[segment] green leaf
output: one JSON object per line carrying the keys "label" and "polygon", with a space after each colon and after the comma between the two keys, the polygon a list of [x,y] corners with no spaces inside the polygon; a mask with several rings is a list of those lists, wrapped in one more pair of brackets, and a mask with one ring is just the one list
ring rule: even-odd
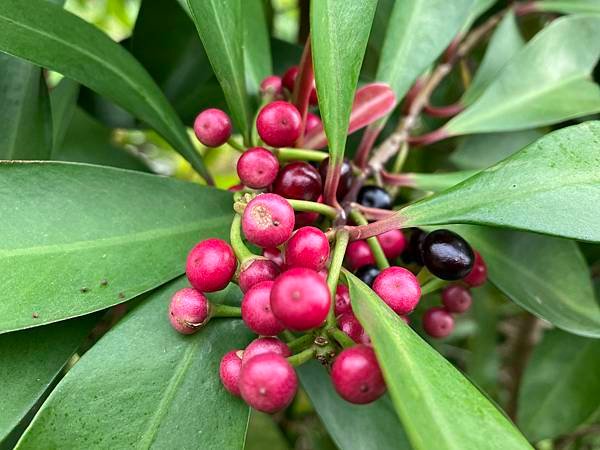
{"label": "green leaf", "polygon": [[[123,319],[80,359],[50,395],[17,445],[17,449],[62,448],[76,449],[103,448],[168,448],[241,449],[243,445],[249,409],[241,400],[230,395],[221,385],[219,378],[219,365],[221,357],[229,350],[244,347],[251,335],[240,320],[214,319],[206,328],[191,336],[180,335],[170,327],[167,311],[169,299],[176,290],[187,285],[184,277],[159,289]],[[209,296],[214,302],[234,298],[239,305],[239,288],[231,286],[228,290]]]}
{"label": "green leaf", "polygon": [[512,300],[525,309],[558,327],[576,334],[593,337],[600,337],[600,306],[596,300],[587,265],[576,243],[568,240],[535,234],[470,226],[452,227],[481,253],[488,266],[489,280]]}
{"label": "green leaf", "polygon": [[18,0],[3,0],[0,4],[0,50],[26,59],[34,63],[57,71],[102,94],[151,126],[182,154],[203,177],[210,178],[183,125],[158,87],[139,63],[126,51],[96,27],[44,0],[32,0],[25,2]]}
{"label": "green leaf", "polygon": [[39,399],[50,386],[70,357],[77,349],[94,324],[95,317],[89,316],[85,318],[73,320],[34,329],[6,334],[0,336],[0,381],[2,388],[0,395],[0,401],[2,408],[0,415],[0,442],[11,432],[28,413]]}
{"label": "green leaf", "polygon": [[526,129],[555,123],[600,111],[600,87],[590,80],[590,75],[600,56],[600,41],[597,37],[597,31],[600,27],[600,16],[572,16],[556,20],[538,34],[508,62],[481,96],[466,110],[448,122],[444,129],[451,135]]}
{"label": "green leaf", "polygon": [[589,418],[598,408],[598,400],[600,393],[600,340],[582,338],[559,331],[548,331],[539,345],[535,349],[525,372],[519,394],[518,423],[528,438],[535,442],[571,432]]}
{"label": "green leaf", "polygon": [[0,284],[4,287],[0,310],[0,332],[35,326],[86,314],[123,302],[178,276],[183,272],[187,253],[194,244],[205,237],[225,237],[231,217],[231,195],[225,192],[159,176],[97,166],[48,162],[44,163],[0,163],[0,190],[3,199],[0,209],[3,225],[0,229]]}
{"label": "green leaf", "polygon": [[370,289],[354,275],[346,272],[354,312],[371,339],[386,381],[391,398],[414,450],[436,449],[477,450],[488,448],[514,450],[531,448],[525,439],[508,419],[455,368],[424,341]]}
{"label": "green leaf", "polygon": [[408,206],[404,208],[387,220],[403,227],[460,223],[480,224],[514,228],[596,242],[600,241],[600,216],[593,206],[600,196],[600,120],[561,129],[549,134],[510,157],[468,179],[452,188]]}
{"label": "green leaf", "polygon": [[600,13],[600,3],[596,0],[570,0],[566,1],[562,0],[544,0],[535,3],[536,8],[541,11],[558,12],[567,14],[576,13]]}
{"label": "green leaf", "polygon": [[52,150],[54,160],[54,154],[62,145],[76,109],[77,99],[79,92],[79,84],[76,82],[67,78],[63,78],[58,85],[54,88],[50,94],[50,98],[52,113],[53,135],[53,141]]}
{"label": "green leaf", "polygon": [[514,12],[511,9],[504,17],[498,26],[491,38],[484,57],[469,87],[464,94],[460,102],[465,105],[470,105],[479,97],[494,80],[501,70],[506,64],[524,45],[524,41],[520,33]]}
{"label": "green leaf", "polygon": [[473,4],[470,10],[470,13],[465,23],[462,28],[461,33],[464,35],[471,27],[476,20],[495,4],[497,0],[474,0]]}
{"label": "green leaf", "polygon": [[335,391],[326,370],[315,361],[300,367],[298,373],[303,386],[327,430],[338,447],[345,450],[391,449],[404,450],[411,450],[410,445],[396,415],[388,395],[368,405],[353,405],[343,400]]}
{"label": "green leaf", "polygon": [[272,416],[255,410],[251,410],[244,448],[244,450],[263,450],[267,448],[270,450],[290,450],[290,447],[282,431]]}
{"label": "green leaf", "polygon": [[395,2],[389,23],[375,80],[388,83],[395,92],[398,100],[402,99],[414,82],[444,50],[457,34],[469,16],[471,9],[474,4],[474,0],[455,0],[451,2],[444,0],[404,0]]}
{"label": "green leaf", "polygon": [[23,60],[4,54],[0,52],[0,159],[11,160],[11,159],[22,160],[28,159],[39,160],[49,159],[52,148],[52,121],[48,91],[41,69]]}
{"label": "green leaf", "polygon": [[324,128],[328,139],[331,167],[338,166],[343,159],[352,104],[377,2],[376,0],[350,0],[343,2],[335,0],[312,0],[310,13],[311,41],[315,77],[320,110]]}
{"label": "green leaf", "polygon": [[244,62],[246,70],[246,80],[248,91],[255,96],[258,92],[261,81],[266,77],[273,74],[271,55],[269,30],[268,28],[264,0],[243,0],[242,7],[242,12],[244,32]]}
{"label": "green leaf", "polygon": [[187,0],[191,14],[215,74],[221,85],[234,122],[244,136],[245,140],[249,140],[250,130],[252,119],[246,88],[244,56],[244,33],[242,24],[242,0]]}
{"label": "green leaf", "polygon": [[470,171],[459,171],[443,173],[407,173],[402,175],[409,179],[411,187],[425,191],[433,191],[435,192],[447,189],[455,185],[476,174],[478,171]]}

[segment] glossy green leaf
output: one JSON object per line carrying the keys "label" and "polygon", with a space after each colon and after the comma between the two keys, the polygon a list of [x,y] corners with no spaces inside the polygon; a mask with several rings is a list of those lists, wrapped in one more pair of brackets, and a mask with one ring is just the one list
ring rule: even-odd
{"label": "glossy green leaf", "polygon": [[123,302],[183,273],[187,252],[196,242],[206,237],[225,237],[231,217],[231,197],[229,193],[176,180],[147,174],[97,166],[48,162],[44,163],[0,163],[0,216],[4,219],[0,231],[0,284],[4,287],[0,302],[0,332],[35,326],[85,314]]}
{"label": "glossy green leaf", "polygon": [[469,226],[453,227],[483,255],[488,267],[490,281],[517,304],[558,327],[582,336],[600,337],[600,306],[596,300],[587,265],[576,243],[569,240],[528,233]]}
{"label": "glossy green leaf", "polygon": [[291,450],[287,440],[282,431],[272,416],[252,409],[251,412],[244,446],[244,450],[264,450],[267,448],[270,450]]}
{"label": "glossy green leaf", "polygon": [[596,0],[543,0],[535,3],[536,8],[542,11],[557,12],[568,14],[575,13],[600,13],[600,3]]}
{"label": "glossy green leaf", "polygon": [[455,185],[476,174],[478,171],[470,171],[461,171],[442,173],[408,173],[403,175],[412,181],[410,181],[410,186],[420,190],[437,192],[447,189]]}
{"label": "glossy green leaf", "polygon": [[241,25],[243,11],[242,0],[188,0],[188,5],[193,19],[215,74],[221,85],[234,122],[246,139],[249,139],[250,128],[252,119],[246,87],[243,45],[244,41],[244,31]]}
{"label": "glossy green leaf", "polygon": [[541,343],[535,349],[526,369],[519,394],[518,423],[526,435],[535,442],[571,432],[589,418],[598,408],[598,400],[600,393],[600,340],[582,338],[559,331],[547,331]]}
{"label": "glossy green leaf", "polygon": [[321,116],[329,145],[330,161],[332,166],[340,165],[343,158],[352,104],[377,2],[376,0],[350,0],[342,2],[335,0],[312,0],[310,13],[311,31],[311,43],[315,77]]}
{"label": "glossy green leaf", "polygon": [[470,13],[462,29],[462,33],[463,35],[468,32],[471,27],[476,20],[496,3],[497,0],[474,0],[473,4],[470,10]]}
{"label": "glossy green leaf", "polygon": [[[50,395],[17,445],[17,449],[61,448],[78,449],[101,448],[166,448],[241,449],[243,445],[249,409],[241,400],[230,395],[221,385],[218,374],[220,359],[229,350],[242,347],[249,341],[250,333],[240,320],[224,319],[213,319],[206,328],[191,336],[179,335],[170,325],[167,312],[169,300],[175,291],[187,285],[184,277],[156,291],[112,329],[71,369]],[[228,290],[209,296],[213,301],[233,301],[239,304],[240,295],[237,287],[231,286]]]}
{"label": "glossy green leaf", "polygon": [[242,13],[244,32],[244,60],[246,71],[246,80],[249,93],[256,95],[258,91],[261,81],[266,77],[273,74],[271,55],[269,30],[265,10],[265,4],[264,0],[243,0],[242,7]]}
{"label": "glossy green leaf", "polygon": [[0,4],[0,50],[27,59],[36,64],[53,69],[85,85],[110,99],[155,129],[178,151],[183,155],[202,176],[210,178],[183,125],[157,85],[139,63],[124,49],[95,27],[63,9],[44,0],[3,0]]}
{"label": "glossy green leaf", "polygon": [[461,103],[465,105],[470,105],[479,97],[494,80],[501,70],[506,64],[524,45],[524,41],[520,33],[514,12],[511,9],[504,17],[494,32],[491,38],[484,57],[471,83],[461,99]]}
{"label": "glossy green leaf", "polygon": [[52,121],[48,91],[41,69],[20,59],[0,52],[0,159],[33,160],[44,160],[50,158],[52,147]]}
{"label": "glossy green leaf", "polygon": [[71,79],[63,78],[50,94],[50,98],[52,113],[53,139],[53,155],[62,146],[66,134],[76,109],[77,98],[79,93],[79,84]]}
{"label": "glossy green leaf", "polygon": [[444,129],[451,135],[526,129],[555,123],[600,111],[600,87],[590,80],[590,74],[600,56],[600,43],[597,32],[600,27],[600,16],[572,16],[556,20],[540,32],[508,62],[484,92],[469,108],[448,122]]}
{"label": "glossy green leaf", "polygon": [[503,413],[499,410],[469,381],[453,366],[425,342],[366,285],[352,274],[346,273],[354,312],[371,339],[386,381],[393,403],[414,450],[445,449],[467,450],[488,448],[514,450],[531,448],[525,439]]}
{"label": "glossy green leaf", "polygon": [[368,450],[387,449],[410,450],[411,448],[396,415],[388,395],[373,403],[366,405],[353,405],[343,400],[335,391],[326,370],[315,361],[298,368],[298,373],[302,384],[327,430],[338,447],[344,450]]}
{"label": "glossy green leaf", "polygon": [[482,224],[520,229],[596,242],[600,242],[600,216],[593,206],[600,196],[600,122],[592,121],[559,130],[549,134],[505,160],[481,172],[450,189],[405,207],[388,220],[404,227],[458,223]]}
{"label": "glossy green leaf", "polygon": [[34,405],[50,386],[68,360],[81,344],[83,339],[90,331],[94,323],[94,316],[85,317],[34,329],[5,334],[0,337],[0,382],[2,386],[0,393],[0,403],[2,407],[0,414],[0,443],[11,431],[28,413]]}

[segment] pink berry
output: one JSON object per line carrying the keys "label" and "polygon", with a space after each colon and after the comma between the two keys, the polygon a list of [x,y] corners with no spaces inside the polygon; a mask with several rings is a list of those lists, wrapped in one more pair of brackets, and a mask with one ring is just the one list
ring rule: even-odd
{"label": "pink berry", "polygon": [[281,274],[276,280],[271,292],[271,305],[273,313],[286,328],[296,331],[305,331],[320,326],[327,316],[331,302],[329,290],[325,281],[316,271],[305,268],[293,268]]}
{"label": "pink berry", "polygon": [[209,319],[210,306],[208,299],[200,292],[192,288],[185,288],[178,291],[173,295],[169,308],[169,320],[174,329],[183,334],[192,334],[207,323]]}
{"label": "pink berry", "polygon": [[297,161],[286,165],[280,171],[273,185],[273,192],[289,199],[316,201],[322,196],[322,180],[318,170],[306,162],[301,161]]}
{"label": "pink berry", "polygon": [[472,301],[471,295],[468,289],[459,285],[450,285],[443,289],[441,296],[442,296],[442,302],[446,308],[447,311],[454,313],[462,313],[466,311],[470,308]]}
{"label": "pink berry", "polygon": [[280,268],[284,266],[283,255],[281,251],[278,248],[275,247],[271,248],[264,248],[262,252],[262,255],[273,262],[278,266],[280,267]]}
{"label": "pink berry", "polygon": [[393,229],[377,236],[377,240],[378,240],[386,257],[391,259],[399,257],[404,250],[406,243],[405,237],[401,231],[396,229]]}
{"label": "pink berry", "polygon": [[246,348],[243,353],[242,360],[242,365],[243,365],[252,358],[258,355],[266,353],[275,353],[284,357],[290,356],[291,352],[288,346],[280,340],[274,337],[260,337],[251,342]]}
{"label": "pink berry", "polygon": [[294,398],[298,385],[297,377],[293,367],[283,356],[271,353],[255,356],[242,367],[239,380],[239,386],[241,395],[248,405],[259,411],[272,414],[287,407]]}
{"label": "pink berry", "polygon": [[291,93],[293,92],[295,83],[299,72],[299,66],[292,66],[285,72],[282,78],[282,83],[285,88]]}
{"label": "pink berry", "polygon": [[281,77],[275,75],[271,75],[266,77],[260,84],[260,92],[264,95],[269,94],[275,96],[281,94],[283,86]]}
{"label": "pink berry", "polygon": [[242,219],[242,227],[245,237],[252,243],[261,247],[275,247],[283,243],[289,239],[294,228],[295,221],[294,210],[286,199],[276,194],[267,193],[258,195],[248,203],[244,211]]}
{"label": "pink berry", "polygon": [[239,159],[237,163],[237,172],[240,179],[244,185],[254,189],[262,189],[267,187],[276,179],[279,169],[279,163],[276,157],[269,151],[262,147],[254,147],[245,151]]}
{"label": "pink berry", "polygon": [[353,271],[362,267],[366,265],[370,265],[375,264],[374,257],[370,248],[366,241],[361,240],[357,240],[350,243],[347,248],[346,253],[346,262],[349,269]]}
{"label": "pink berry", "polygon": [[190,252],[187,257],[186,270],[187,277],[192,286],[198,290],[204,292],[212,292],[224,289],[231,280],[236,270],[237,261],[231,246],[223,240],[212,238],[198,243]]}
{"label": "pink berry", "polygon": [[242,319],[249,329],[260,335],[267,336],[273,336],[279,334],[284,330],[284,326],[276,319],[271,310],[270,299],[271,290],[274,283],[273,281],[264,281],[255,285],[244,295],[241,306]]}
{"label": "pink berry", "polygon": [[469,274],[463,279],[464,282],[473,287],[481,286],[486,282],[487,278],[487,267],[485,262],[481,256],[480,253],[475,251],[475,259],[473,267]]}
{"label": "pink berry", "polygon": [[417,278],[407,269],[393,266],[385,269],[375,278],[373,285],[373,289],[384,301],[390,308],[400,315],[404,315],[410,313],[417,305],[421,296],[421,289]]}
{"label": "pink berry", "polygon": [[309,212],[296,212],[295,216],[295,220],[296,228],[298,228],[312,225],[317,221],[319,217],[319,213]]}
{"label": "pink berry", "polygon": [[370,347],[363,345],[357,345],[353,347],[345,349],[340,353],[334,361],[331,372],[332,381],[335,389],[342,398],[351,403],[360,404],[364,404],[372,402],[384,394],[386,390],[386,386],[374,352]]}
{"label": "pink berry", "polygon": [[454,328],[454,320],[451,314],[443,308],[439,307],[432,307],[423,314],[422,321],[424,331],[430,336],[436,338],[444,338],[451,334]]}
{"label": "pink berry", "polygon": [[219,372],[221,381],[225,389],[234,396],[240,397],[239,383],[239,379],[241,367],[241,357],[242,351],[238,350],[232,350],[224,355],[220,363]]}
{"label": "pink berry", "polygon": [[335,315],[338,316],[344,313],[350,312],[352,311],[350,295],[348,287],[342,284],[339,284],[336,289],[335,303],[334,307]]}
{"label": "pink berry", "polygon": [[275,101],[262,108],[257,117],[256,124],[258,133],[262,140],[268,145],[275,147],[287,147],[292,146],[299,137],[300,133],[302,118],[297,108],[290,103],[283,101]]}
{"label": "pink berry", "polygon": [[285,262],[288,267],[303,267],[318,271],[325,267],[330,253],[329,243],[326,235],[318,228],[307,226],[297,230],[288,241],[285,248]]}
{"label": "pink berry", "polygon": [[223,145],[230,138],[232,131],[232,126],[230,118],[226,113],[218,109],[212,108],[203,111],[197,116],[194,122],[194,131],[199,141],[206,146],[211,147],[217,147]]}
{"label": "pink berry", "polygon": [[238,284],[242,292],[245,293],[255,285],[263,281],[268,281],[273,280],[280,274],[281,270],[276,263],[268,259],[257,258],[252,260],[241,269],[238,279]]}
{"label": "pink berry", "polygon": [[305,134],[309,134],[310,132],[319,127],[321,127],[322,124],[320,118],[316,114],[308,112],[305,125]]}
{"label": "pink berry", "polygon": [[339,316],[337,319],[338,328],[348,335],[351,339],[358,343],[360,343],[364,333],[364,329],[358,320],[352,312],[346,312]]}

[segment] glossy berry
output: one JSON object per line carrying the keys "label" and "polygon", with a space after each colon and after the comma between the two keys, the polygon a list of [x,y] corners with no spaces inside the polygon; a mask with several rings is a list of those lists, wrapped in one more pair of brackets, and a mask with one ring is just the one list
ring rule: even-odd
{"label": "glossy berry", "polygon": [[244,234],[248,241],[260,247],[275,247],[283,243],[289,239],[294,228],[295,221],[294,210],[286,199],[276,194],[267,193],[258,195],[247,204],[242,217],[242,229]]}
{"label": "glossy berry", "polygon": [[330,253],[329,243],[326,235],[318,228],[307,226],[297,230],[288,241],[285,248],[285,260],[287,267],[303,267],[318,271],[325,267]]}
{"label": "glossy berry", "polygon": [[281,270],[276,263],[268,259],[256,258],[243,266],[238,277],[238,284],[242,292],[246,292],[255,285],[261,282],[273,280],[280,274]]}
{"label": "glossy berry", "polygon": [[422,245],[427,233],[422,230],[417,228],[411,229],[409,238],[404,251],[402,254],[402,259],[405,263],[409,264],[414,263],[419,265],[423,265],[422,252]]}
{"label": "glossy berry", "polygon": [[377,240],[378,240],[386,257],[390,259],[396,258],[401,255],[404,250],[406,243],[404,235],[400,230],[396,229],[392,229],[377,236]]}
{"label": "glossy berry", "polygon": [[350,403],[361,404],[369,403],[375,400],[385,393],[386,386],[374,352],[371,348],[365,345],[357,345],[353,347],[345,349],[340,353],[334,361],[331,372],[333,386],[340,396]]}
{"label": "glossy berry", "polygon": [[351,339],[357,343],[360,343],[362,339],[364,334],[364,330],[362,326],[358,320],[352,312],[347,312],[340,315],[337,319],[338,328],[348,335]]}
{"label": "glossy berry", "polygon": [[345,258],[346,258],[346,264],[350,270],[355,270],[367,265],[372,265],[376,263],[372,252],[366,241],[362,240],[358,240],[350,243],[347,247]]}
{"label": "glossy berry", "polygon": [[322,125],[321,119],[316,114],[309,112],[307,114],[305,126],[305,134],[309,134],[309,133],[317,128],[320,128]]}
{"label": "glossy berry", "polygon": [[[353,175],[352,167],[350,163],[347,159],[343,159],[342,164],[340,170],[340,178],[336,193],[337,198],[341,200],[345,197],[349,190],[352,184],[352,173]],[[324,179],[325,181],[328,168],[329,158],[327,158],[321,162],[319,166],[319,172],[323,181]]]}
{"label": "glossy berry", "polygon": [[208,322],[210,309],[209,302],[203,294],[195,289],[191,288],[185,288],[178,291],[173,295],[169,308],[169,320],[174,329],[183,334],[192,334]]}
{"label": "glossy berry", "polygon": [[286,198],[302,200],[315,201],[322,195],[322,182],[321,177],[316,169],[306,162],[293,162],[283,167],[280,171],[273,185],[273,192]]}
{"label": "glossy berry", "polygon": [[290,103],[283,101],[274,101],[262,108],[257,117],[256,124],[258,133],[262,140],[268,145],[275,147],[288,147],[293,145],[300,135],[302,118],[297,108]]}
{"label": "glossy berry", "polygon": [[473,287],[477,287],[482,285],[486,282],[487,278],[487,267],[484,261],[479,252],[475,252],[475,258],[473,267],[467,276],[463,280],[464,282]]}
{"label": "glossy berry", "polygon": [[422,318],[424,331],[430,336],[436,338],[443,338],[449,336],[452,332],[454,328],[454,320],[451,314],[443,308],[437,307],[432,307],[424,313]]}
{"label": "glossy berry", "polygon": [[375,279],[380,274],[380,270],[374,265],[371,264],[360,267],[354,274],[362,281],[369,286],[372,286]]}
{"label": "glossy berry", "polygon": [[457,313],[462,313],[466,311],[470,308],[472,301],[471,295],[468,289],[459,285],[451,285],[444,288],[441,295],[443,304],[448,312]]}
{"label": "glossy berry", "polygon": [[338,316],[344,313],[350,312],[352,311],[351,302],[349,291],[348,287],[342,284],[339,284],[336,289],[336,292],[334,308],[335,315]]}
{"label": "glossy berry", "polygon": [[222,384],[227,391],[233,395],[238,397],[240,396],[239,383],[239,379],[241,367],[241,355],[243,352],[239,350],[232,350],[224,355],[220,362],[219,373]]}
{"label": "glossy berry", "polygon": [[284,267],[283,254],[278,248],[274,247],[272,248],[264,248],[262,252],[262,255],[266,258],[273,262],[282,269]]}
{"label": "glossy berry", "polygon": [[361,188],[357,196],[357,202],[361,205],[367,207],[383,209],[392,209],[392,199],[389,193],[384,189],[380,187],[371,185],[366,185]]}
{"label": "glossy berry", "polygon": [[320,326],[327,316],[331,303],[331,299],[328,287],[324,279],[316,271],[305,268],[292,268],[285,272],[276,279],[271,292],[271,305],[273,313],[278,320],[288,329],[296,331],[305,331]]}
{"label": "glossy berry", "polygon": [[248,328],[257,334],[265,336],[274,336],[280,333],[284,330],[284,326],[276,319],[271,310],[270,299],[271,291],[274,281],[264,281],[257,284],[247,291],[242,300],[241,309],[242,319]]}
{"label": "glossy berry", "polygon": [[233,277],[237,265],[237,261],[230,245],[224,241],[219,239],[211,238],[198,243],[188,254],[186,266],[186,274],[189,281],[194,288],[203,292],[212,292],[224,289]]}
{"label": "glossy berry", "polygon": [[299,66],[292,66],[285,72],[282,78],[282,83],[285,88],[291,93],[293,93],[295,82],[297,78],[299,71]]}
{"label": "glossy berry", "polygon": [[286,408],[292,401],[296,393],[298,385],[297,377],[293,367],[283,356],[272,353],[255,356],[242,366],[239,379],[239,387],[241,395],[248,405],[259,411],[272,414]]}
{"label": "glossy berry", "polygon": [[443,229],[439,229],[428,234],[425,238],[422,244],[422,257],[425,265],[431,273],[439,278],[446,280],[456,280],[464,278],[472,269],[474,262],[474,254],[469,244],[459,235],[449,230]]}
{"label": "glossy berry", "polygon": [[260,85],[260,91],[262,95],[269,95],[276,96],[281,94],[283,89],[282,78],[275,75],[271,75],[264,78]]}
{"label": "glossy berry", "polygon": [[373,285],[373,289],[391,309],[401,316],[410,313],[417,305],[421,296],[421,290],[420,285],[416,277],[408,269],[393,266],[385,269],[375,278]]}
{"label": "glossy berry", "polygon": [[199,141],[206,146],[211,147],[217,147],[225,144],[230,137],[232,130],[232,126],[230,118],[226,113],[218,109],[212,108],[203,111],[197,116],[194,122],[194,132]]}
{"label": "glossy berry", "polygon": [[262,189],[271,185],[277,176],[279,169],[279,163],[276,157],[269,151],[262,147],[255,147],[247,150],[242,154],[237,163],[237,172],[240,179],[244,185],[254,189]]}
{"label": "glossy berry", "polygon": [[295,217],[296,228],[299,228],[313,225],[317,221],[319,217],[319,213],[309,212],[296,212]]}
{"label": "glossy berry", "polygon": [[287,357],[291,355],[291,352],[288,346],[280,340],[274,337],[261,337],[252,341],[246,348],[243,353],[242,360],[242,365],[245,365],[247,361],[258,355],[268,353],[275,353],[283,357]]}

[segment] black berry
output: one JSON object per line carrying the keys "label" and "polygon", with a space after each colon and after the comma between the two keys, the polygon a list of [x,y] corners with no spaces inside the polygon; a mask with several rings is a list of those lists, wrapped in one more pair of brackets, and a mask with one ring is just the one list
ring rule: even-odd
{"label": "black berry", "polygon": [[475,257],[473,250],[467,242],[459,235],[449,230],[443,229],[432,231],[427,235],[422,244],[422,257],[425,265],[431,273],[439,278],[447,280],[457,280],[465,277],[471,270],[473,266]]}
{"label": "black berry", "polygon": [[365,265],[358,269],[355,274],[359,279],[369,286],[373,286],[372,285],[376,277],[379,275],[380,271],[375,265]]}
{"label": "black berry", "polygon": [[367,207],[383,209],[392,209],[392,199],[389,193],[381,187],[370,185],[366,185],[361,188],[357,197],[357,202],[361,205]]}

